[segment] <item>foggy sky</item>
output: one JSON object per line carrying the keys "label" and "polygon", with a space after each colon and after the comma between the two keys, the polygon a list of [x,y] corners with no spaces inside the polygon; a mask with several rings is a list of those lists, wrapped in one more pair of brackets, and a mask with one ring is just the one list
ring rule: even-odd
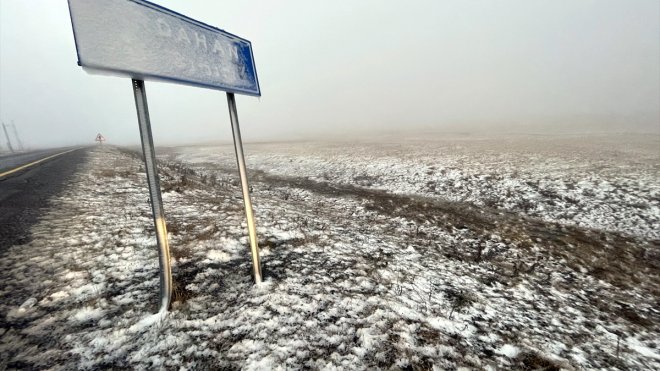
{"label": "foggy sky", "polygon": [[[660,132],[660,0],[438,1],[244,1],[158,0],[158,4],[251,40],[263,97],[236,96],[244,140],[293,139],[320,136],[349,137],[356,134],[417,131],[514,131],[541,132],[553,128],[565,130]],[[140,143],[130,79],[86,74],[78,64],[66,0],[0,0],[0,118],[6,123],[14,121],[24,142],[33,148],[92,142],[98,131],[114,144]],[[231,137],[225,94],[219,91],[146,81],[146,87],[156,145],[203,141],[228,141]]]}

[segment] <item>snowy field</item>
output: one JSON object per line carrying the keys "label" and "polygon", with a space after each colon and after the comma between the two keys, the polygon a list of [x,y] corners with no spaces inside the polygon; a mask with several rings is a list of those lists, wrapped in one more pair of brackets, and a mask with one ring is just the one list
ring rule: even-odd
{"label": "snowy field", "polygon": [[[270,175],[302,177],[317,181],[352,185],[402,195],[411,194],[508,210],[550,221],[660,239],[660,141],[658,137],[643,139],[638,136],[555,137],[545,136],[522,136],[491,139],[464,137],[445,140],[422,140],[365,142],[349,145],[342,143],[280,143],[252,146],[247,150],[248,161],[253,167]],[[233,151],[228,148],[182,148],[176,159],[189,163],[219,165],[224,168],[236,166]]]}
{"label": "snowy field", "polygon": [[172,251],[176,298],[171,312],[163,318],[151,315],[157,310],[158,262],[143,165],[136,154],[110,146],[95,147],[69,188],[53,200],[31,232],[30,242],[7,249],[0,258],[0,368],[99,369],[107,368],[236,369],[547,369],[660,370],[660,137],[620,136],[616,137],[535,137],[426,139],[349,143],[265,143],[246,146],[265,282],[255,287],[251,282],[249,249],[232,146],[167,148],[160,151],[163,194]]}

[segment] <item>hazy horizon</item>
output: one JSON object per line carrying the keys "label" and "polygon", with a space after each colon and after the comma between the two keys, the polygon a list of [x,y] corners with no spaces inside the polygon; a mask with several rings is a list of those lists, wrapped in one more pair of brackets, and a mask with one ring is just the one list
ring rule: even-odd
{"label": "hazy horizon", "polygon": [[[236,96],[244,141],[365,137],[396,133],[586,133],[660,133],[660,2],[653,0],[619,1],[508,1],[502,2],[420,1],[409,3],[367,1],[358,3],[342,1],[312,3],[296,0],[278,4],[261,1],[221,4],[202,1],[156,1],[163,6],[252,41],[263,97]],[[113,144],[136,144],[140,142],[130,79],[86,74],[76,63],[76,53],[66,1],[36,1],[4,0],[0,3],[0,120],[9,125],[13,120],[26,147],[48,147],[92,142],[99,131]],[[145,82],[156,146],[232,140],[224,92],[149,81]],[[0,132],[0,149],[5,147],[4,133]]]}

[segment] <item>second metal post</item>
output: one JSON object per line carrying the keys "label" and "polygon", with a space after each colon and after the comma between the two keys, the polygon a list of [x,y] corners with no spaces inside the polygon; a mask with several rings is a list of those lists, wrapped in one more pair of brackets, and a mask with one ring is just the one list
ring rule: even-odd
{"label": "second metal post", "polygon": [[255,283],[262,282],[261,266],[259,254],[259,250],[257,240],[257,236],[252,205],[249,191],[249,187],[247,178],[247,174],[240,131],[237,113],[235,98],[233,93],[227,93],[227,98],[232,128],[233,137],[239,172],[241,183],[247,222],[253,265],[253,271]]}

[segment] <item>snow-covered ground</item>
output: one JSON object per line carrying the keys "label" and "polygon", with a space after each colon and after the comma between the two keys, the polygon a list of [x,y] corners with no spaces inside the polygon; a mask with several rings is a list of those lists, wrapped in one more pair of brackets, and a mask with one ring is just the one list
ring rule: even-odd
{"label": "snow-covered ground", "polygon": [[93,149],[70,188],[54,198],[24,245],[10,247],[0,258],[0,368],[125,368],[366,369],[385,368],[420,369],[660,369],[660,301],[659,168],[658,138],[511,138],[506,142],[476,139],[366,143],[299,143],[250,145],[246,148],[266,282],[256,286],[251,283],[249,250],[233,151],[230,146],[174,148],[161,151],[164,200],[173,258],[175,302],[168,316],[156,316],[158,288],[158,259],[141,159],[127,151],[107,146]]}
{"label": "snow-covered ground", "polygon": [[[253,168],[275,175],[303,177],[319,181],[348,184],[400,194],[414,194],[515,211],[546,220],[660,239],[660,141],[658,137],[643,138],[632,135],[586,137],[582,136],[556,137],[508,136],[500,138],[459,137],[443,140],[420,139],[404,141],[383,141],[356,143],[275,143],[250,146],[247,151],[248,161]],[[223,148],[212,147],[179,149],[178,160],[195,163],[219,164],[226,169],[235,165],[233,153],[227,145]]]}

